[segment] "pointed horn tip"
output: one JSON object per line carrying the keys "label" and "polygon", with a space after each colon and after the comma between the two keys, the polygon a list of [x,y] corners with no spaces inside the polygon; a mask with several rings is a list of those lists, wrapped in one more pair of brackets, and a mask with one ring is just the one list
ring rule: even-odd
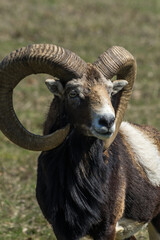
{"label": "pointed horn tip", "polygon": [[[39,143],[33,144],[34,143],[30,144],[22,145],[23,144],[14,142],[15,144],[25,149],[32,151],[48,151],[54,149],[58,147],[64,142],[66,138],[69,133],[70,129],[70,124],[67,124],[65,127],[57,130],[51,134],[50,135],[38,136],[41,140],[44,139],[44,141],[49,138],[51,138],[50,139],[47,144],[41,145],[43,144],[37,144]],[[13,142],[12,140],[11,141]]]}
{"label": "pointed horn tip", "polygon": [[[42,151],[46,151],[51,150],[55,148],[60,146],[65,140],[68,134],[69,134],[70,128],[70,124],[67,124],[66,126],[62,128],[57,130],[50,135],[53,135],[54,141],[52,142],[56,143],[52,145],[52,144],[47,146],[43,149],[39,150]],[[47,139],[48,135],[45,135],[44,138],[46,137]],[[56,141],[58,142],[53,142],[56,140],[54,139],[58,139]]]}
{"label": "pointed horn tip", "polygon": [[[70,129],[70,124],[68,124],[62,128],[57,130],[50,135],[53,135],[53,139],[56,135],[58,141],[61,142],[60,145],[62,143],[69,133]],[[44,135],[44,137],[48,137],[48,135]]]}
{"label": "pointed horn tip", "polygon": [[70,130],[70,124],[67,124],[64,128],[60,129],[64,135],[68,135],[68,134]]}

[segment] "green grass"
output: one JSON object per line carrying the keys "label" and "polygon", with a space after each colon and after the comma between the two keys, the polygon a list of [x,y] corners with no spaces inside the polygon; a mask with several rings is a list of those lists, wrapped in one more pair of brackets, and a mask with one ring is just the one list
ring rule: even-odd
{"label": "green grass", "polygon": [[[0,2],[0,59],[12,51],[23,46],[34,43],[52,43],[69,49],[75,52],[87,61],[93,62],[103,52],[112,45],[120,45],[126,48],[136,57],[138,66],[138,72],[133,95],[126,114],[125,119],[142,124],[148,124],[160,129],[160,86],[159,82],[160,76],[159,66],[160,58],[160,37],[159,33],[160,17],[160,0],[135,0],[131,1],[125,0],[121,1],[117,0],[74,0],[44,0],[6,0]],[[42,215],[37,204],[35,197],[36,173],[36,161],[38,154],[21,149],[11,143],[0,133],[0,233],[0,240],[48,240],[55,239],[51,228]],[[49,106],[52,96],[48,92],[43,83],[46,76],[36,76],[32,75],[24,81],[16,88],[14,96],[15,109],[20,119],[29,130],[37,133],[41,133],[43,122]],[[148,240],[147,233],[143,232],[138,237],[139,240]]]}

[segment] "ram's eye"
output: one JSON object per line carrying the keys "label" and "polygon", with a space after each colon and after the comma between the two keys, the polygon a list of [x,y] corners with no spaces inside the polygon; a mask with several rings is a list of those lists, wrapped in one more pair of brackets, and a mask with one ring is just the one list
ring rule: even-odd
{"label": "ram's eye", "polygon": [[69,93],[69,97],[71,98],[75,98],[78,94],[77,91],[73,90]]}

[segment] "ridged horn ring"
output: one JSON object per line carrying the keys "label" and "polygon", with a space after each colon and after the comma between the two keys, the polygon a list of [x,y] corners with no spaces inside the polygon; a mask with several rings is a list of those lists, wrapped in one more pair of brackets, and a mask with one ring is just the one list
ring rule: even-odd
{"label": "ridged horn ring", "polygon": [[115,107],[116,117],[115,121],[116,127],[114,134],[105,142],[106,147],[109,147],[114,140],[119,130],[120,125],[123,119],[125,111],[127,107],[128,102],[132,92],[134,81],[136,77],[136,73],[137,69],[136,62],[132,54],[122,47],[117,46],[113,46],[101,55],[99,57],[96,62],[95,61],[93,65],[108,79],[112,79],[116,74],[118,80],[119,79],[123,79],[127,80],[128,83],[120,94],[117,94],[116,104]]}
{"label": "ridged horn ring", "polygon": [[81,77],[86,67],[86,63],[82,59],[72,52],[63,48],[54,45],[48,44],[37,44],[35,45],[31,45],[24,48],[19,49],[13,52],[8,56],[4,58],[0,65],[0,130],[13,142],[23,148],[35,151],[46,151],[57,147],[63,142],[67,135],[69,131],[69,126],[67,126],[63,129],[58,130],[52,134],[43,136],[36,135],[26,130],[20,122],[17,117],[13,107],[13,90],[20,81],[27,76],[32,74],[43,73],[49,74],[60,79],[65,82],[73,78]]}

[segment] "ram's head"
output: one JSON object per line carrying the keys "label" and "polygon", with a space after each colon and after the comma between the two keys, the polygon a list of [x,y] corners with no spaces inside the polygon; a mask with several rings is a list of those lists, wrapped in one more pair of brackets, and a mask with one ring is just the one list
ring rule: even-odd
{"label": "ram's head", "polygon": [[[32,150],[49,150],[58,146],[62,143],[69,132],[69,125],[49,135],[41,136],[35,135],[27,131],[22,125],[17,118],[12,105],[12,96],[14,87],[25,77],[34,73],[47,73],[58,79],[47,79],[46,83],[51,92],[64,103],[65,108],[68,114],[70,124],[88,136],[94,136],[106,141],[106,145],[109,146],[116,136],[131,94],[136,72],[136,66],[135,61],[132,55],[122,47],[112,47],[100,56],[95,63],[91,64],[86,63],[74,53],[57,46],[51,45],[32,45],[13,52],[2,61],[0,65],[0,128],[5,135],[12,141],[21,147]],[[110,81],[116,74],[118,80]]]}
{"label": "ram's head", "polygon": [[70,124],[80,132],[88,136],[93,136],[99,138],[103,140],[110,137],[114,133],[115,129],[115,112],[111,102],[111,97],[120,91],[121,89],[129,83],[125,80],[120,80],[112,82],[111,80],[107,79],[92,65],[88,65],[86,71],[81,78],[73,79],[69,81],[63,86],[59,80],[49,79],[46,80],[46,85],[56,98],[64,104],[65,111],[67,114]]}

